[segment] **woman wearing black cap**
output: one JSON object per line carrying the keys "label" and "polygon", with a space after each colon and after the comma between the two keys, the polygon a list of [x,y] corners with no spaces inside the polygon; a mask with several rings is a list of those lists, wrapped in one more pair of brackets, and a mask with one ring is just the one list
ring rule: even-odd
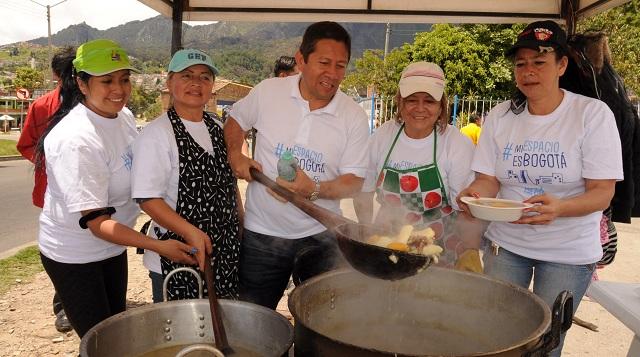
{"label": "woman wearing black cap", "polygon": [[[498,104],[487,116],[471,168],[478,173],[475,181],[458,195],[458,202],[463,209],[468,209],[459,199],[464,196],[500,197],[535,204],[516,222],[491,222],[485,235],[484,270],[489,275],[527,288],[533,279],[533,291],[551,306],[559,293],[564,290],[570,290],[574,297],[574,313],[589,284],[596,264],[602,253],[600,242],[599,223],[602,212],[609,204],[614,192],[615,182],[623,179],[620,142],[613,114],[603,102],[564,90],[559,87],[559,78],[564,74],[568,63],[565,33],[554,21],[543,21],[530,24],[518,37],[517,41],[507,53],[514,63],[514,72],[518,93],[513,100]],[[560,356],[563,342],[551,355]]]}

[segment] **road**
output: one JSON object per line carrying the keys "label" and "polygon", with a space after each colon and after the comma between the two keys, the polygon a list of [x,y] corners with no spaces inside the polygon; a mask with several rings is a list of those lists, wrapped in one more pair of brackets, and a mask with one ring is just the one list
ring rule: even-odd
{"label": "road", "polygon": [[0,162],[0,258],[6,257],[9,252],[28,243],[35,243],[38,231],[38,217],[40,209],[32,205],[31,199],[31,195],[33,184],[33,166],[28,160],[16,160]]}
{"label": "road", "polygon": [[20,137],[20,132],[10,131],[12,132],[4,132],[0,133],[0,139],[4,139],[18,141],[19,135]]}

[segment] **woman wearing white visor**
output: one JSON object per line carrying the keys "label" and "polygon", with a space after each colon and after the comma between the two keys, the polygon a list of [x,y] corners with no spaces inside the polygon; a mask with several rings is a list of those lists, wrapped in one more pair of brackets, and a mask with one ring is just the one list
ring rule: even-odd
{"label": "woman wearing white visor", "polygon": [[461,235],[455,230],[458,207],[454,197],[473,180],[474,176],[470,168],[474,147],[471,141],[448,123],[448,102],[445,91],[445,78],[442,69],[434,63],[416,62],[406,67],[402,73],[397,94],[395,98],[398,108],[395,120],[389,121],[378,128],[369,141],[369,167],[361,195],[356,198],[356,212],[361,223],[369,223],[373,216],[373,195],[381,206],[374,221],[378,225],[389,225],[392,230],[398,230],[401,225],[412,225],[417,229],[431,227],[435,232],[437,242],[445,249],[441,258],[441,265],[479,272],[481,268],[478,255],[479,234]]}

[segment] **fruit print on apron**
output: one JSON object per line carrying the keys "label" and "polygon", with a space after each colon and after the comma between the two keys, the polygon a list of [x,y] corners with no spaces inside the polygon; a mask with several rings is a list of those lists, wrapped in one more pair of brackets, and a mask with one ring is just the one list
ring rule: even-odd
{"label": "fruit print on apron", "polygon": [[380,223],[390,218],[393,231],[399,230],[399,226],[407,224],[412,225],[417,229],[432,228],[436,235],[436,242],[445,249],[440,258],[440,266],[453,266],[459,254],[464,251],[462,242],[452,230],[457,215],[449,204],[444,183],[440,174],[436,159],[437,131],[434,127],[433,159],[432,163],[408,169],[401,170],[388,166],[388,161],[400,135],[404,129],[404,123],[396,135],[386,157],[378,178],[376,188],[376,198],[381,207],[380,212],[376,218],[376,223]]}

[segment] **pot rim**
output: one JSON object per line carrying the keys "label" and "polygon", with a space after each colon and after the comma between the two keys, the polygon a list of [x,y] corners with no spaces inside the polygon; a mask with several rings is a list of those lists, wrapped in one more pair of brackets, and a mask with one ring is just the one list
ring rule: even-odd
{"label": "pot rim", "polygon": [[[547,304],[543,300],[528,289],[503,281],[489,277],[483,274],[454,270],[450,268],[445,268],[432,266],[426,271],[418,274],[426,274],[441,271],[445,271],[468,276],[477,279],[483,279],[494,284],[498,284],[515,290],[529,297],[538,305],[542,307],[543,313],[543,319],[539,326],[528,335],[509,347],[498,350],[487,352],[482,352],[464,355],[467,357],[475,357],[490,356],[513,350],[524,346],[533,345],[540,340],[551,325],[551,310]],[[374,279],[363,274],[354,269],[346,268],[342,268],[321,274],[307,280],[295,287],[289,296],[288,303],[288,307],[291,314],[294,318],[295,325],[299,324],[305,328],[319,334],[316,330],[309,327],[300,319],[294,305],[294,301],[299,300],[299,296],[305,287],[313,284],[318,281],[324,280],[336,276],[354,272],[367,278]],[[383,354],[394,353],[389,351],[383,351],[371,348],[367,348],[338,340],[325,336],[324,337],[349,347],[361,349]],[[425,355],[411,355],[403,354],[403,356],[415,356],[417,357]]]}
{"label": "pot rim", "polygon": [[[145,313],[149,310],[155,310],[160,307],[169,306],[176,307],[180,306],[198,304],[206,305],[207,309],[206,311],[209,312],[209,300],[204,299],[192,299],[167,301],[156,303],[151,303],[130,309],[112,316],[102,321],[94,326],[82,337],[79,351],[87,351],[89,340],[103,328],[119,320],[134,317]],[[267,313],[288,326],[289,335],[287,339],[287,345],[292,346],[294,339],[294,335],[293,326],[289,320],[284,316],[276,311],[260,305],[238,300],[217,299],[224,311],[224,305],[237,305],[261,311]]]}

